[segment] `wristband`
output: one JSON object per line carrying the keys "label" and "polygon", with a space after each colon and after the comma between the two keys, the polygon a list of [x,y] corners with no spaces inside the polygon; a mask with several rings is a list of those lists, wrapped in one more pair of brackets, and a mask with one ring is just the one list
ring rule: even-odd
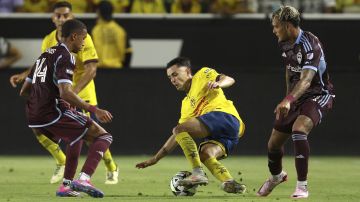
{"label": "wristband", "polygon": [[97,107],[93,105],[91,105],[88,107],[88,111],[92,113],[96,113],[95,112],[97,109]]}
{"label": "wristband", "polygon": [[295,101],[295,97],[290,94],[286,96],[285,99],[289,101],[291,103],[293,103]]}

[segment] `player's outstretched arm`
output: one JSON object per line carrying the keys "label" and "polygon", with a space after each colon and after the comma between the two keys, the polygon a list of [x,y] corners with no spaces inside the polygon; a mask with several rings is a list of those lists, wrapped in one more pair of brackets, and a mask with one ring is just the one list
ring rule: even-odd
{"label": "player's outstretched arm", "polygon": [[105,123],[111,122],[111,121],[113,117],[111,113],[105,110],[103,110],[87,103],[74,93],[72,89],[72,85],[68,83],[60,83],[59,85],[60,97],[71,104],[73,106],[95,113],[95,115],[100,122]]}
{"label": "player's outstretched arm", "polygon": [[176,134],[172,134],[163,146],[157,153],[157,154],[152,157],[149,159],[143,162],[136,164],[136,167],[139,168],[139,169],[148,167],[153,165],[157,163],[157,162],[175,149],[177,145],[177,143],[175,139]]}
{"label": "player's outstretched arm", "polygon": [[216,81],[212,81],[208,82],[208,88],[211,89],[223,88],[227,88],[231,86],[235,83],[235,80],[231,77],[227,76],[223,74],[222,74],[220,75],[219,75]]}
{"label": "player's outstretched arm", "polygon": [[16,87],[18,86],[16,85],[22,83],[29,74],[31,70],[31,68],[28,69],[21,73],[17,74],[11,76],[9,80],[11,85],[15,88]]}

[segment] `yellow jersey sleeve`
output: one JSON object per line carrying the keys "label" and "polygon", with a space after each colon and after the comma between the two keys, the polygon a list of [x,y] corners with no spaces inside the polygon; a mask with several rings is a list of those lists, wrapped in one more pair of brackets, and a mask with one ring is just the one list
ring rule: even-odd
{"label": "yellow jersey sleeve", "polygon": [[221,88],[217,89],[208,89],[207,85],[209,81],[215,81],[220,74],[215,70],[211,68],[205,67],[197,72],[193,77],[191,83],[191,87],[185,98],[182,100],[181,115],[179,122],[180,124],[187,121],[191,118],[197,117],[210,112],[215,111],[219,111],[224,112],[235,116],[241,123],[241,119],[232,101],[227,99]]}
{"label": "yellow jersey sleeve", "polygon": [[41,51],[42,53],[46,51],[49,48],[56,45],[58,42],[57,38],[56,37],[56,30],[53,31],[49,34],[45,36],[42,42]]}

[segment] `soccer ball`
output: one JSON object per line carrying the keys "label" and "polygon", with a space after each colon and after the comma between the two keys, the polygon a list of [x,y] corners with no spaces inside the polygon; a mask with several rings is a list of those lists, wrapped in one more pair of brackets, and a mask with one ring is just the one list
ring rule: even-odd
{"label": "soccer ball", "polygon": [[174,175],[170,181],[170,186],[172,193],[176,196],[193,196],[196,192],[197,185],[191,187],[187,187],[178,185],[178,181],[183,179],[191,175],[191,172],[187,171],[180,171]]}

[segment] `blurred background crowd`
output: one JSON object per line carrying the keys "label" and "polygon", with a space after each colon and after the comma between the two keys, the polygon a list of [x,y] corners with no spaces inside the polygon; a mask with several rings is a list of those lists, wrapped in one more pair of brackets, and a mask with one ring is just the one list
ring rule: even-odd
{"label": "blurred background crowd", "polygon": [[[190,13],[194,14],[199,13],[209,13],[229,15],[241,13],[266,13],[271,12],[282,4],[291,5],[299,9],[303,13],[360,13],[360,0],[107,0],[114,6],[114,13],[125,13],[148,14],[179,13]],[[58,1],[56,0],[0,0],[0,13],[22,12],[41,13],[51,12],[52,5]],[[73,13],[91,13],[96,11],[96,8],[100,0],[68,0],[73,6]]]}

